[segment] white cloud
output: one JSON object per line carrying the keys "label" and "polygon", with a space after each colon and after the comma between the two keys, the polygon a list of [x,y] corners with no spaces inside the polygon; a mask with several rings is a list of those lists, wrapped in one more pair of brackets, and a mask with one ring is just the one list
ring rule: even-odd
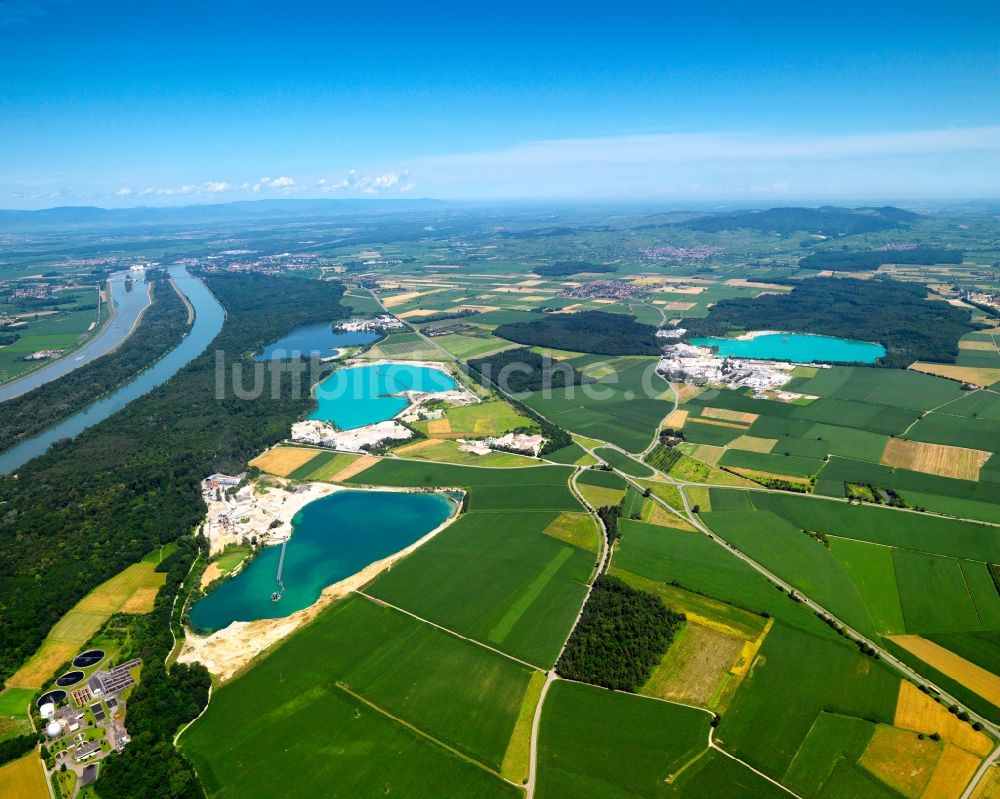
{"label": "white cloud", "polygon": [[116,196],[123,197],[130,196],[133,192],[132,188],[124,187],[116,191],[115,194]]}
{"label": "white cloud", "polygon": [[989,174],[1000,162],[1000,126],[864,134],[822,134],[751,132],[672,133],[533,141],[492,151],[442,154],[414,159],[413,168],[420,173],[424,192],[441,197],[662,197],[666,195],[698,197],[789,196],[801,198],[840,197],[882,197],[993,196]]}

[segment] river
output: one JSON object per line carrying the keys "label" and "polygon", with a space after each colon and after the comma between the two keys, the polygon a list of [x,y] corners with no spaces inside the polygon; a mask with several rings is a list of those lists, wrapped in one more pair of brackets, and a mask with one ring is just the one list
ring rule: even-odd
{"label": "river", "polygon": [[84,430],[97,424],[123,408],[129,403],[162,384],[204,351],[221,330],[225,316],[225,311],[202,281],[190,275],[185,268],[177,266],[169,268],[169,273],[177,286],[194,308],[195,319],[187,334],[176,347],[150,367],[112,393],[96,401],[87,407],[35,436],[25,440],[0,455],[0,473],[8,474],[33,458],[44,453],[55,441],[74,437]]}
{"label": "river", "polygon": [[[37,369],[0,385],[0,402],[14,398],[69,373],[106,354],[117,347],[131,332],[139,316],[150,304],[149,287],[142,276],[129,275],[122,271],[111,276],[109,280],[111,299],[114,309],[114,316],[97,334],[81,347],[72,351],[64,357],[56,359]],[[131,292],[126,287],[126,278],[134,280]]]}

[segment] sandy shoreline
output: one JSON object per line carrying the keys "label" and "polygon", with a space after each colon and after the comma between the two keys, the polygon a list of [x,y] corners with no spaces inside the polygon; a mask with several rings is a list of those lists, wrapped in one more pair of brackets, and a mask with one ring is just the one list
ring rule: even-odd
{"label": "sandy shoreline", "polygon": [[[222,682],[229,680],[256,657],[270,647],[317,617],[322,610],[360,588],[397,561],[413,552],[447,527],[459,516],[457,505],[445,521],[405,548],[378,561],[373,562],[357,573],[326,587],[313,605],[279,619],[264,619],[248,622],[234,622],[223,629],[204,637],[195,635],[190,629],[186,629],[183,648],[177,660],[184,663],[200,662]],[[302,505],[338,490],[372,490],[320,484],[307,484],[330,488],[320,495],[313,494],[288,517],[288,522]],[[413,489],[379,488],[373,490],[393,490],[410,493]]]}

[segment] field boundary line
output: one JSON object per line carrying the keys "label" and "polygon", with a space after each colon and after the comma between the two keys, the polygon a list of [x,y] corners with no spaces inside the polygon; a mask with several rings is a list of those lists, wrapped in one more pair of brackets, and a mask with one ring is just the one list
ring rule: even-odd
{"label": "field boundary line", "polygon": [[504,782],[521,787],[518,783],[512,782],[484,763],[446,743],[411,723],[393,714],[362,695],[356,692],[340,681],[335,681],[333,686],[386,717],[465,761],[482,769]]}
{"label": "field boundary line", "polygon": [[712,737],[712,732],[710,729],[710,734],[709,747],[719,752],[729,758],[742,765],[746,768],[784,791],[797,799],[803,798],[781,783],[732,754],[728,752],[715,743]]}
{"label": "field boundary line", "polygon": [[411,617],[416,620],[433,627],[445,633],[493,652],[528,668],[533,671],[546,672],[544,668],[530,663],[475,639],[467,637],[439,624],[419,616],[407,610],[380,598],[366,593],[361,589],[356,589],[353,593],[358,594],[374,604],[390,608]]}

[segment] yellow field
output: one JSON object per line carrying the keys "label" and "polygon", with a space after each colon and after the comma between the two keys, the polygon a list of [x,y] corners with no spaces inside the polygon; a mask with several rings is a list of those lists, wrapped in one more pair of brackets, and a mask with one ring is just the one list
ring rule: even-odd
{"label": "yellow field", "polygon": [[664,420],[664,426],[675,429],[682,429],[688,417],[688,411],[679,408],[672,411]]}
{"label": "yellow field", "polygon": [[434,435],[451,433],[452,431],[450,421],[446,418],[439,419],[428,421],[428,434],[433,436]]}
{"label": "yellow field", "polygon": [[709,418],[705,416],[699,416],[693,420],[703,424],[726,427],[741,430],[748,430],[748,425],[736,423],[737,422],[726,421]]}
{"label": "yellow field", "polygon": [[155,599],[159,589],[151,588],[141,588],[136,590],[132,596],[120,607],[119,611],[123,613],[132,614],[144,614],[149,613],[153,610]]}
{"label": "yellow field", "polygon": [[156,572],[154,562],[140,562],[129,567],[96,588],[83,598],[54,625],[38,650],[7,682],[9,686],[40,689],[58,667],[78,653],[81,646],[86,643],[114,612],[143,613],[151,612],[156,593],[166,580],[166,573]]}
{"label": "yellow field", "polygon": [[596,523],[590,514],[573,512],[563,512],[542,531],[548,535],[570,544],[595,553],[599,550],[600,536]]}
{"label": "yellow field", "polygon": [[404,304],[414,299],[446,290],[446,287],[440,287],[426,291],[415,291],[407,292],[383,299],[384,305],[389,308]]}
{"label": "yellow field", "polygon": [[777,443],[777,439],[762,438],[749,435],[742,435],[729,443],[728,447],[745,451],[764,453],[769,453]]}
{"label": "yellow field", "polygon": [[704,390],[703,387],[688,383],[684,383],[677,387],[677,393],[681,402],[686,402],[699,394]]}
{"label": "yellow field", "polygon": [[997,348],[995,344],[987,341],[973,340],[960,340],[958,343],[959,348],[964,350],[987,351],[996,352]]}
{"label": "yellow field", "polygon": [[642,507],[641,516],[643,521],[653,524],[671,528],[692,531],[697,529],[679,517],[667,511],[661,505],[647,498]]}
{"label": "yellow field", "polygon": [[257,468],[264,472],[280,476],[286,476],[311,460],[319,454],[319,450],[295,447],[279,446],[271,449],[250,461],[249,465]]}
{"label": "yellow field", "polygon": [[535,670],[530,679],[501,767],[501,775],[512,782],[519,783],[526,783],[529,777],[532,726],[535,712],[546,678],[544,673]]}
{"label": "yellow field", "polygon": [[677,301],[652,301],[667,310],[682,311],[686,311],[694,307],[698,303]]}
{"label": "yellow field", "polygon": [[763,479],[777,479],[808,486],[809,484],[809,479],[798,476],[788,475],[777,473],[767,472],[737,467],[727,466],[728,470],[752,480],[756,477]]}
{"label": "yellow field", "polygon": [[971,795],[971,799],[1000,799],[1000,767],[996,766],[992,766],[988,770]]}
{"label": "yellow field", "polygon": [[979,386],[985,387],[1000,380],[1000,368],[994,368],[963,366],[952,364],[942,364],[923,362],[917,362],[910,365],[910,369],[959,381],[972,383]]}
{"label": "yellow field", "polygon": [[985,757],[992,749],[991,740],[983,733],[975,731],[968,722],[963,722],[908,681],[901,680],[894,720],[894,726],[928,734],[936,732],[945,740],[981,757]]}
{"label": "yellow field", "polygon": [[930,665],[968,688],[993,704],[1000,706],[1000,677],[990,672],[929,640],[913,635],[898,635],[889,638]]}
{"label": "yellow field", "polygon": [[745,634],[721,621],[694,613],[686,610],[687,623],[651,677],[641,690],[643,694],[697,705],[719,711],[725,709],[748,670],[771,626],[771,619],[755,640],[748,640]]}
{"label": "yellow field", "polygon": [[684,492],[688,500],[691,505],[698,505],[700,512],[711,511],[711,504],[709,488],[704,486],[689,486],[684,488]]}
{"label": "yellow field", "polygon": [[756,421],[759,417],[758,413],[742,412],[732,410],[709,407],[702,408],[702,417],[740,423],[749,425]]}
{"label": "yellow field", "polygon": [[32,751],[27,755],[17,760],[8,763],[0,767],[0,795],[6,799],[49,799],[49,793],[41,763],[36,753]]}
{"label": "yellow field", "polygon": [[975,481],[979,479],[980,470],[993,453],[968,448],[889,438],[881,458],[883,464],[942,476]]}
{"label": "yellow field", "polygon": [[958,799],[980,764],[980,759],[953,744],[946,743],[938,764],[931,778],[920,799]]}
{"label": "yellow field", "polygon": [[712,445],[702,444],[696,445],[691,456],[713,466],[717,466],[720,459],[725,452],[725,448]]}
{"label": "yellow field", "polygon": [[414,309],[397,315],[400,319],[405,319],[433,314],[439,312],[433,309]]}
{"label": "yellow field", "polygon": [[720,698],[731,678],[730,669],[738,657],[744,642],[741,637],[699,624],[689,619],[688,623],[680,633],[651,677],[639,692],[645,695],[707,707],[715,696]]}
{"label": "yellow field", "polygon": [[6,682],[7,686],[22,688],[39,689],[43,687],[45,681],[51,678],[54,671],[62,664],[69,660],[79,652],[79,644],[73,643],[45,640],[36,653],[14,674]]}
{"label": "yellow field", "polygon": [[876,732],[859,762],[861,766],[910,799],[920,799],[931,780],[942,753],[942,744],[926,738],[920,740],[915,733],[884,725],[878,725]]}

